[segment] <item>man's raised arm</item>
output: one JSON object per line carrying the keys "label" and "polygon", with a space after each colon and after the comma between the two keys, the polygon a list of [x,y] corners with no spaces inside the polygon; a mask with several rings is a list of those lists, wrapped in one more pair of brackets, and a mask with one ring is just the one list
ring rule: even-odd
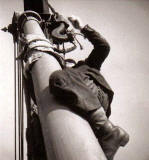
{"label": "man's raised arm", "polygon": [[86,25],[83,27],[80,23],[78,19],[73,17],[70,17],[68,18],[70,22],[71,22],[74,27],[74,28],[79,29],[81,33],[83,33],[86,38],[93,44],[94,48],[88,57],[85,61],[89,66],[97,69],[101,69],[100,68],[105,59],[108,55],[110,50],[110,46],[108,42],[96,31],[88,25]]}

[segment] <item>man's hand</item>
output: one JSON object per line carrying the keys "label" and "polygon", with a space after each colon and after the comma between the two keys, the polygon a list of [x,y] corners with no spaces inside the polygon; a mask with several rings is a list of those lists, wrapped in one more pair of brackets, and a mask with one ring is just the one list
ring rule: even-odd
{"label": "man's hand", "polygon": [[68,17],[68,19],[71,23],[75,29],[77,29],[81,30],[83,28],[83,24],[82,26],[81,22],[79,18],[75,16],[70,16],[72,17]]}

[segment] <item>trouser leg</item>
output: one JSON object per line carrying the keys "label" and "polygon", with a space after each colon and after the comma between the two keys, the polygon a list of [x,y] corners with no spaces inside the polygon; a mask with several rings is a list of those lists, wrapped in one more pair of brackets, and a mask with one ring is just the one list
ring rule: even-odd
{"label": "trouser leg", "polygon": [[72,68],[68,68],[70,69],[67,69],[56,71],[50,76],[49,84],[50,92],[61,101],[61,102],[66,104],[67,105],[72,107],[72,109],[80,109],[85,112],[88,112],[89,110],[93,110],[97,108],[99,108],[99,101],[97,97],[98,96],[92,93],[92,92],[83,80],[85,79],[84,75],[80,73]]}

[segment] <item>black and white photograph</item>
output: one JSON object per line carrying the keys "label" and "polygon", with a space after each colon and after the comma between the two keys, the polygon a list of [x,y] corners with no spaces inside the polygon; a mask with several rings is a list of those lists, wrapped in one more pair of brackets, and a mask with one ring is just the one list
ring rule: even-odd
{"label": "black and white photograph", "polygon": [[0,0],[0,65],[0,157],[4,160],[113,160],[149,160],[149,86],[149,8],[149,0]]}

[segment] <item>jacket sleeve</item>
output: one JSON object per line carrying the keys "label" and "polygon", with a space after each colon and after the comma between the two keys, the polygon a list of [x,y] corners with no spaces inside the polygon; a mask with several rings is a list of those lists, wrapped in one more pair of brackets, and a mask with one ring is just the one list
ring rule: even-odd
{"label": "jacket sleeve", "polygon": [[110,46],[106,40],[97,32],[88,25],[87,25],[80,31],[84,34],[85,38],[86,38],[93,44],[94,48],[88,57],[85,61],[85,63],[91,67],[95,68],[99,70],[106,57],[108,56],[110,50]]}

